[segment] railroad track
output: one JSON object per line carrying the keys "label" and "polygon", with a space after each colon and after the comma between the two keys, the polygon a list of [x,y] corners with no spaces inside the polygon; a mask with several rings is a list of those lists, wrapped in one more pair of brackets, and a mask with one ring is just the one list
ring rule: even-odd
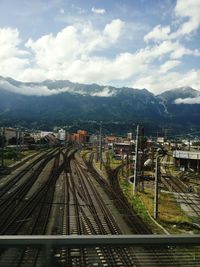
{"label": "railroad track", "polygon": [[[34,208],[35,212],[34,219],[30,228],[30,225],[29,227],[30,234],[34,235],[38,235],[40,234],[44,235],[46,232],[46,228],[49,221],[49,217],[53,200],[54,193],[55,189],[55,185],[58,178],[63,170],[63,165],[62,163],[59,167],[60,154],[58,154],[58,155],[55,159],[54,163],[53,170],[47,182],[43,187],[36,195],[41,197],[39,202],[35,202]],[[37,262],[39,256],[41,252],[40,249],[32,249],[28,248],[23,251],[19,260],[19,265],[17,266],[26,266],[28,265],[35,266]],[[40,258],[41,260],[42,258],[42,254]]]}
{"label": "railroad track", "polygon": [[[48,178],[32,195],[29,199],[23,202],[15,212],[14,211],[7,223],[2,225],[1,232],[3,234],[45,234],[46,226],[47,226],[55,187],[56,181],[62,171],[64,167],[64,164],[59,164],[60,158],[60,152],[54,154],[54,163],[52,169],[51,174]],[[1,257],[0,261],[4,262],[5,258],[9,258],[12,263],[10,266],[34,266],[37,261],[40,251],[39,249],[33,249],[27,248],[22,250],[16,249],[10,249],[5,251],[1,251]],[[44,160],[46,164],[50,160],[48,156],[47,162]],[[44,166],[42,164],[39,169]]]}
{"label": "railroad track", "polygon": [[54,156],[52,155],[48,155],[37,167],[33,172],[30,172],[26,179],[21,184],[8,194],[4,194],[4,197],[0,202],[0,231],[1,234],[6,234],[6,232],[3,228],[8,226],[8,222],[12,220],[12,218],[17,210],[23,207],[24,206],[24,202],[26,202],[25,198],[27,194],[34,184],[38,178],[43,169],[46,165]]}
{"label": "railroad track", "polygon": [[133,208],[134,207],[131,207],[123,193],[119,185],[117,177],[117,172],[119,171],[120,167],[113,171],[110,169],[108,164],[105,164],[105,168],[107,169],[108,175],[109,183],[99,175],[99,174],[93,167],[92,160],[93,162],[93,154],[91,154],[89,161],[90,162],[86,162],[88,169],[96,180],[105,190],[110,197],[110,198],[114,200],[114,205],[118,208],[120,212],[122,212],[124,217],[127,222],[131,227],[134,234],[140,233],[141,234],[151,234],[152,232],[148,227],[140,218],[136,213]]}
{"label": "railroad track", "polygon": [[[69,218],[68,223],[68,227],[65,227],[65,234],[67,228],[69,234],[81,235],[84,234],[121,234],[121,231],[118,226],[108,208],[102,199],[99,193],[95,187],[91,178],[86,171],[86,166],[71,157],[71,172],[67,173],[65,191],[69,200],[65,214],[68,214],[67,218]],[[102,267],[108,259],[112,266],[117,266],[114,264],[118,263],[118,266],[133,266],[133,260],[126,249],[99,248],[88,248],[74,249],[58,250],[54,253],[58,256],[55,260],[56,266],[62,266],[61,262],[66,262],[70,266],[93,266],[94,262],[94,257],[97,265]]]}
{"label": "railroad track", "polygon": [[193,216],[200,217],[200,200],[198,195],[196,195],[188,190],[190,188],[178,178],[176,176],[176,178],[172,176],[167,167],[166,166],[164,170],[162,167],[162,172],[161,179],[162,183],[167,187],[169,191],[176,193],[176,194],[178,197],[180,203],[187,205],[191,209]]}
{"label": "railroad track", "polygon": [[[109,235],[116,235],[122,233],[110,210],[94,184],[94,179],[104,187],[108,187],[108,191],[112,198],[117,198],[118,191],[114,193],[109,184],[104,182],[101,177],[97,177],[95,172],[87,166],[75,155],[76,150],[68,149],[65,151],[58,151],[52,155],[52,167],[49,175],[45,181],[29,195],[29,197],[26,201],[22,201],[31,188],[31,181],[29,185],[27,179],[21,192],[22,196],[20,204],[10,217],[8,224],[2,224],[2,234],[38,234],[79,235],[96,235],[100,234]],[[79,248],[53,248],[50,256],[52,266],[154,266],[163,266],[164,259],[169,264],[165,266],[180,266],[178,265],[172,265],[173,261],[169,256],[168,250],[150,248],[146,249],[142,248],[107,248],[103,247]],[[20,249],[0,250],[0,266],[22,266],[26,267],[33,266],[46,266],[44,262],[44,251],[38,248],[33,248],[28,247]],[[145,231],[138,224],[141,222],[136,219],[133,223],[138,226],[137,231]],[[125,209],[126,204],[123,204],[123,199],[120,198],[119,205]],[[5,259],[9,259],[10,265],[3,265]],[[47,165],[40,163],[38,165],[38,169],[43,168]],[[17,189],[12,191],[14,201]],[[132,213],[130,218],[135,219]]]}
{"label": "railroad track", "polygon": [[[131,219],[130,225],[132,226],[134,233],[138,234],[147,233],[152,233],[135,213],[133,216],[133,211],[123,194],[119,186],[117,176],[120,166],[113,171],[110,168],[108,160],[104,166],[107,171],[110,184],[95,171],[92,164],[93,157],[92,153],[89,159],[89,162],[86,162],[88,168],[92,175],[98,182],[100,184],[105,188],[107,192],[112,198],[117,200],[116,202],[118,207],[119,207],[129,215],[124,218]],[[175,254],[167,248],[161,248],[153,247],[149,248],[139,251],[136,249],[132,249],[130,253],[135,265],[138,266],[163,266],[163,264],[167,264],[167,266],[179,266],[180,262],[177,260],[175,260]],[[137,258],[136,255],[140,255]]]}
{"label": "railroad track", "polygon": [[54,152],[55,154],[55,150],[52,151],[49,151],[44,153],[44,154],[38,156],[38,154],[33,160],[33,161],[20,171],[20,172],[9,179],[7,179],[7,176],[5,182],[1,182],[0,185],[0,200],[2,199],[5,194],[15,187],[15,186],[26,174],[30,174],[30,170],[32,170],[34,166],[42,160],[47,156],[53,155]]}

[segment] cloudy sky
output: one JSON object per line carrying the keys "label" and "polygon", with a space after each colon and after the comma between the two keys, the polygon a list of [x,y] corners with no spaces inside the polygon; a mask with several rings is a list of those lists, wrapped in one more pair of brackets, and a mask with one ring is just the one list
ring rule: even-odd
{"label": "cloudy sky", "polygon": [[65,79],[82,83],[95,83],[118,86],[126,86],[138,88],[146,88],[157,94],[168,89],[184,86],[190,86],[200,91],[200,0],[98,0],[36,0],[32,1],[26,0],[0,0],[0,75],[23,81],[41,81],[47,79]]}

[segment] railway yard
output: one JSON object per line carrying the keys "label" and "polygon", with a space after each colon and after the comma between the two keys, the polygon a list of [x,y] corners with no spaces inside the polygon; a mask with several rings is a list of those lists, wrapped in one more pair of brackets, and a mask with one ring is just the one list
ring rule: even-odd
{"label": "railway yard", "polygon": [[[79,151],[72,147],[49,149],[37,154],[11,173],[0,180],[0,235],[60,235],[64,236],[93,235],[154,234],[152,228],[142,221],[130,205],[120,189],[117,179],[118,167],[113,171],[106,165],[107,178],[100,175],[93,165],[94,154],[90,153],[88,159],[81,157]],[[71,248],[63,246],[51,248],[51,266],[200,266],[200,260],[197,256],[200,248],[196,247],[194,251],[189,248],[178,248],[166,246],[136,247],[87,247]],[[0,248],[0,266],[45,266],[44,251],[38,247],[26,247],[18,248]],[[200,215],[199,205],[192,195],[183,194],[186,189],[180,182],[170,179],[170,183],[167,175],[161,178],[166,187],[177,192],[188,205],[195,204],[191,206],[196,216]]]}

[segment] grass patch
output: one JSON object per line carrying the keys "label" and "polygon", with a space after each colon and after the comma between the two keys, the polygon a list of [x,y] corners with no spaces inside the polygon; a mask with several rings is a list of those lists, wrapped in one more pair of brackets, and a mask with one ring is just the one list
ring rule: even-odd
{"label": "grass patch", "polygon": [[110,168],[114,170],[116,168],[122,164],[122,161],[120,160],[115,159],[113,152],[109,152],[108,154],[109,156],[110,164]]}
{"label": "grass patch", "polygon": [[[161,192],[163,193],[159,193],[158,200],[158,218],[160,222],[168,223],[173,224],[191,222],[191,221],[181,209],[179,205],[176,202],[172,194]],[[154,192],[150,190],[145,189],[145,193],[139,193],[139,197],[143,202],[150,213],[150,214],[154,214],[153,213],[154,204],[153,206],[154,197]]]}
{"label": "grass patch", "polygon": [[[159,194],[158,211],[159,213],[158,218],[158,222],[163,225],[166,229],[172,233],[182,232],[190,230],[196,231],[192,225],[192,220],[182,211],[180,207],[177,203],[172,194],[161,192]],[[128,182],[126,178],[122,177],[121,171],[119,175],[119,180],[120,186],[129,202],[140,217],[151,227],[154,232],[158,233],[162,233],[160,229],[153,223],[149,216],[150,213],[153,217],[154,201],[154,191],[150,189],[146,189],[142,192],[138,192],[136,196],[133,196],[133,185]]]}
{"label": "grass patch", "polygon": [[25,150],[27,151],[23,151],[21,154],[22,157],[26,157],[31,155],[37,152],[36,150]]}
{"label": "grass patch", "polygon": [[96,160],[94,160],[93,163],[96,168],[97,169],[102,173],[103,177],[107,179],[108,177],[106,170],[103,164],[102,165],[102,169],[100,169],[100,162],[98,161],[97,163]]}
{"label": "grass patch", "polygon": [[[5,156],[4,160],[4,166],[7,167],[17,162],[16,155],[16,153],[14,149],[13,151],[13,156],[12,154],[8,155],[10,156],[6,158]],[[34,155],[32,154],[36,153],[36,150],[28,150],[24,151],[23,150],[20,154],[19,152],[18,158],[19,156],[18,160],[21,160],[26,157],[29,156]],[[6,157],[6,154],[5,155]]]}
{"label": "grass patch", "polygon": [[80,155],[81,157],[87,161],[89,160],[89,156],[91,152],[90,150],[81,150]]}
{"label": "grass patch", "polygon": [[6,167],[15,163],[16,161],[12,159],[4,159],[4,166],[6,166]]}
{"label": "grass patch", "polygon": [[151,224],[151,221],[148,214],[145,206],[141,200],[138,196],[133,196],[133,188],[132,184],[131,184],[123,177],[121,175],[119,180],[120,186],[124,194],[128,200],[128,201],[132,207],[133,207],[136,212],[146,223]]}

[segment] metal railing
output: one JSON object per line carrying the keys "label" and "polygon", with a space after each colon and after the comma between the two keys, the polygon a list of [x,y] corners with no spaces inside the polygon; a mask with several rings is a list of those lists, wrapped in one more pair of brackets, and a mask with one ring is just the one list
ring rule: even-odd
{"label": "metal railing", "polygon": [[[200,266],[200,235],[76,235],[62,236],[52,235],[22,236],[0,236],[0,248],[2,253],[0,257],[0,266],[47,266],[51,267],[58,266],[62,266],[64,260],[67,265],[64,266],[72,266],[73,261],[81,260],[77,266],[104,266],[105,262],[109,266],[115,266],[115,261],[119,263],[120,259],[122,266],[160,266],[161,262],[163,266]],[[20,253],[23,253],[19,255],[25,255],[25,261],[22,257],[16,256]],[[83,263],[84,255],[87,260],[87,264]],[[123,265],[123,262],[128,262],[127,265]],[[39,260],[39,265],[34,264]],[[17,265],[11,265],[14,263],[18,262]],[[33,260],[30,259],[30,255],[32,255]]]}
{"label": "metal railing", "polygon": [[4,235],[0,237],[0,246],[18,246],[23,245],[34,246],[38,245],[39,246],[63,246],[61,245],[72,247],[77,247],[82,246],[86,247],[93,246],[113,246],[111,247],[118,246],[127,246],[134,245],[132,246],[157,245],[200,245],[200,235],[77,235],[62,236],[60,235],[13,235],[15,236],[10,235],[8,236]]}

